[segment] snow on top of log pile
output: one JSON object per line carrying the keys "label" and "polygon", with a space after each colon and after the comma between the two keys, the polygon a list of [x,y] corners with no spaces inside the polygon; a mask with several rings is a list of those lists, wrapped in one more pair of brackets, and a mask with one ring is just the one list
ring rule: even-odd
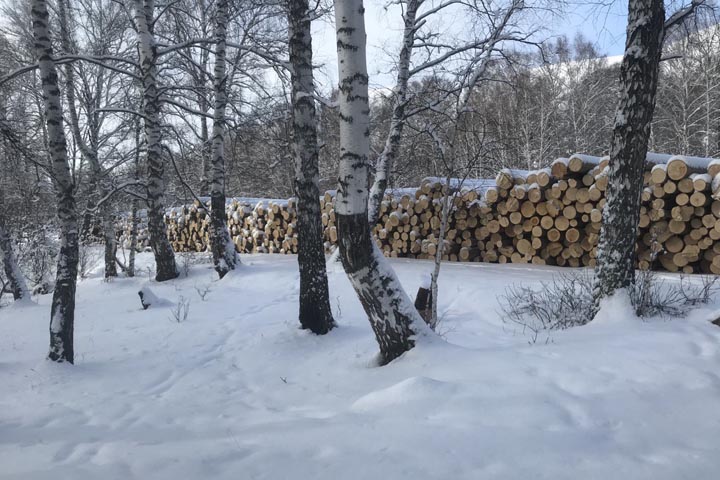
{"label": "snow on top of log pile", "polygon": [[417,187],[402,187],[400,188],[389,188],[386,190],[386,194],[395,197],[400,197],[406,195],[414,196],[416,191],[417,191]]}
{"label": "snow on top of log pile", "polygon": [[[455,178],[450,178],[450,188],[454,190],[460,189],[462,191],[468,191],[473,190],[482,193],[488,189],[495,186],[495,179]],[[448,179],[440,177],[425,177],[421,183],[438,183],[445,185]],[[414,192],[415,189],[408,189]]]}
{"label": "snow on top of log pile", "polygon": [[[274,199],[270,198],[248,197],[227,197],[226,200],[226,205],[231,205],[234,201],[241,205],[257,206],[259,203],[266,207],[271,204],[282,206],[287,206],[289,202],[289,199]],[[209,197],[200,197],[200,199],[207,203],[210,200]]]}
{"label": "snow on top of log pile", "polygon": [[707,170],[712,165],[720,165],[720,159],[717,159],[709,157],[700,157],[684,155],[678,155],[652,152],[648,152],[646,158],[646,163],[653,165],[667,164],[674,160],[681,160],[689,167],[696,170]]}
{"label": "snow on top of log pile", "polygon": [[718,159],[707,157],[700,157],[681,155],[673,155],[670,161],[677,159],[683,160],[688,167],[695,169],[702,169],[706,170],[712,162],[718,162]]}
{"label": "snow on top of log pile", "polygon": [[586,163],[599,164],[603,157],[586,154],[580,153],[573,153],[567,160],[568,164],[574,159],[578,159]]}
{"label": "snow on top of log pile", "polygon": [[662,165],[666,165],[668,161],[672,158],[673,155],[667,154],[662,153],[648,152],[646,156],[646,164],[655,166]]}

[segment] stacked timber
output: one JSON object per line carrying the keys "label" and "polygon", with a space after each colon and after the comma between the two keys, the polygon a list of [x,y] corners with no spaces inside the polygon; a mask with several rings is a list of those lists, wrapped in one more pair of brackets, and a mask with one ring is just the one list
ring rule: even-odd
{"label": "stacked timber", "polygon": [[485,202],[491,206],[492,218],[487,225],[488,235],[485,240],[485,248],[481,256],[483,261],[505,263],[531,263],[543,265],[593,266],[595,262],[597,241],[599,236],[605,190],[607,186],[607,159],[585,155],[574,155],[569,158],[558,159],[548,168],[535,171],[501,170],[496,177],[496,187],[486,193]]}
{"label": "stacked timber", "polygon": [[[534,171],[502,169],[493,180],[424,179],[418,188],[390,190],[381,203],[379,222],[371,229],[378,246],[387,257],[434,258],[441,246],[440,238],[443,206],[446,197],[451,204],[447,227],[442,244],[442,255],[445,260],[535,264],[579,267],[595,265],[608,179],[609,159],[576,153],[568,158],[557,159],[546,168]],[[639,267],[686,272],[720,273],[720,160],[650,153],[645,166],[636,259]],[[294,200],[228,199],[226,211],[231,238],[240,253],[297,253],[296,210]],[[209,204],[197,202],[191,205],[169,210],[166,219],[169,238],[175,251],[204,251],[209,249]],[[320,199],[326,251],[331,251],[338,242],[334,209],[335,192],[328,191]],[[147,244],[147,229],[141,224],[139,237],[141,245]],[[129,238],[129,227],[126,222],[121,228],[121,238]]]}
{"label": "stacked timber", "polygon": [[489,208],[482,199],[485,192],[492,182],[485,180],[465,180],[451,179],[449,183],[444,179],[426,177],[416,191],[406,189],[390,192],[381,203],[379,222],[373,229],[377,244],[383,253],[388,257],[434,258],[440,244],[443,201],[446,195],[451,195],[452,206],[449,211],[448,223],[443,242],[443,259],[453,261],[478,261],[483,244],[478,243],[479,230],[485,226],[491,212]]}
{"label": "stacked timber", "polygon": [[[486,194],[486,203],[492,206],[492,219],[487,224],[492,234],[482,255],[483,261],[545,264],[563,266],[592,266],[596,265],[597,249],[608,180],[608,159],[577,154],[567,158],[558,159],[547,169],[532,172],[501,170],[496,179],[496,188]],[[720,201],[715,199],[720,193],[720,176],[713,189],[713,178],[720,173],[720,162],[709,159],[655,154],[648,154],[644,177],[637,249],[639,267],[664,269],[670,271],[720,273],[720,244],[715,243],[720,237]]]}
{"label": "stacked timber", "polygon": [[[237,251],[241,253],[297,253],[296,210],[295,199],[277,200],[239,198],[229,199],[226,204],[227,226]],[[170,209],[165,216],[168,238],[176,252],[202,252],[210,249],[209,238],[210,223],[209,200],[201,203],[197,201],[183,207]],[[121,232],[121,241],[126,242],[129,237],[129,227],[124,226]],[[143,235],[138,241],[140,248],[147,245],[146,229],[142,228]]]}

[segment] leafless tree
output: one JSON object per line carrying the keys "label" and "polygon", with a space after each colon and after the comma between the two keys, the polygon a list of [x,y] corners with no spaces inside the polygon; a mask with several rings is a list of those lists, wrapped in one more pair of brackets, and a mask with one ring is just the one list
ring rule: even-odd
{"label": "leafless tree", "polygon": [[143,91],[143,103],[142,116],[144,123],[147,177],[146,193],[147,201],[148,231],[156,265],[156,281],[163,281],[175,278],[179,275],[173,250],[167,237],[164,219],[164,167],[160,117],[161,101],[157,75],[157,63],[158,49],[153,31],[156,20],[154,0],[133,0],[133,17],[136,31]]}
{"label": "leafless tree", "polygon": [[295,156],[295,190],[298,203],[297,221],[298,237],[298,262],[300,273],[299,319],[301,326],[317,334],[324,334],[330,331],[335,325],[329,302],[328,282],[324,252],[322,223],[320,215],[317,128],[315,105],[315,89],[313,79],[311,21],[313,13],[310,9],[308,0],[288,0],[289,48],[289,56],[291,65],[293,137],[293,144]]}
{"label": "leafless tree", "polygon": [[225,192],[225,166],[224,147],[226,124],[227,83],[226,60],[226,44],[228,16],[228,0],[217,0],[215,14],[215,41],[214,90],[215,100],[213,120],[211,157],[212,155],[211,196],[211,219],[210,240],[215,268],[221,279],[230,271],[235,269],[238,259],[235,248],[226,225]]}
{"label": "leafless tree", "polygon": [[51,39],[47,4],[45,0],[33,0],[32,5],[33,32],[35,41],[35,48],[42,85],[47,133],[53,183],[57,199],[57,211],[60,227],[61,244],[56,271],[56,281],[51,310],[49,358],[54,361],[74,363],[74,345],[73,341],[75,300],[79,250],[77,216],[74,193],[74,184],[68,162],[61,95]]}
{"label": "leafless tree", "polygon": [[[525,42],[533,35],[534,29],[525,30],[515,23],[515,17],[526,8],[524,1],[509,0],[498,3],[481,0],[472,0],[468,2],[419,0],[405,0],[400,2],[404,25],[402,42],[397,64],[397,79],[392,94],[392,114],[383,148],[376,160],[374,180],[370,193],[369,218],[371,226],[378,222],[379,207],[388,184],[389,176],[400,150],[401,139],[407,119],[420,111],[433,108],[432,100],[416,109],[408,107],[413,93],[408,88],[409,82],[438,70],[454,72],[458,68],[467,68],[488,52],[495,53],[502,45],[507,50],[513,42]],[[472,20],[473,29],[460,39],[454,39],[438,31],[434,21],[443,15],[461,12]]]}
{"label": "leafless tree", "polygon": [[635,283],[635,244],[640,213],[640,196],[643,185],[643,172],[654,109],[663,41],[667,31],[687,18],[705,0],[695,0],[688,6],[676,12],[666,20],[663,0],[629,0],[628,28],[624,58],[621,67],[620,83],[622,92],[615,119],[610,151],[609,179],[599,241],[594,295],[597,309],[602,300],[613,295],[616,291],[626,289]]}
{"label": "leafless tree", "polygon": [[340,150],[339,182],[335,204],[335,210],[341,261],[368,317],[380,347],[380,364],[386,364],[414,347],[417,338],[427,328],[400,284],[394,272],[371,237],[368,220],[369,142],[369,112],[364,13],[363,0],[335,0],[335,7],[339,77]]}
{"label": "leafless tree", "polygon": [[[4,217],[0,211],[0,252],[2,256],[3,270],[9,286],[10,292],[12,293],[14,300],[19,300],[31,297],[30,296],[24,276],[19,266],[13,247],[13,242],[7,229],[6,231]],[[4,292],[0,291],[0,297]]]}

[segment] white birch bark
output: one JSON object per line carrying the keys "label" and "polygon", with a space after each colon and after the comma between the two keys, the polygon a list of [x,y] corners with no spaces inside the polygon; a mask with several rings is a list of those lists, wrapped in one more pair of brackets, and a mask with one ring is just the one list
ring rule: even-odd
{"label": "white birch bark", "polygon": [[418,335],[429,330],[400,284],[394,272],[372,239],[368,222],[369,128],[368,78],[366,62],[366,38],[364,20],[364,9],[362,0],[335,0],[335,6],[339,79],[340,151],[339,182],[335,208],[340,252],[342,263],[368,317],[380,348],[380,364],[386,364],[414,347]]}
{"label": "white birch bark", "polygon": [[30,295],[25,278],[19,267],[13,248],[13,242],[11,237],[4,224],[4,219],[0,215],[0,253],[2,256],[3,269],[8,281],[14,300],[30,299]]}
{"label": "white birch bark", "polygon": [[[135,266],[136,252],[138,237],[139,213],[139,200],[133,196],[131,208],[130,231],[130,249],[126,273],[128,277],[135,277]],[[136,118],[134,127],[135,131],[134,137],[135,153],[134,163],[135,181],[139,180],[140,174],[140,159],[141,137],[142,130],[139,122]]]}
{"label": "white birch bark", "polygon": [[226,59],[226,32],[228,20],[228,0],[217,0],[216,5],[214,85],[215,101],[213,119],[212,140],[211,201],[210,241],[215,269],[221,279],[231,270],[234,270],[238,262],[235,246],[231,239],[226,223],[226,217],[224,139],[226,124],[227,86]]}
{"label": "white birch bark", "polygon": [[58,256],[55,288],[53,295],[51,310],[49,359],[54,361],[74,363],[74,347],[73,342],[75,298],[79,253],[78,244],[78,225],[74,194],[74,186],[68,162],[65,133],[63,127],[63,115],[61,98],[49,27],[49,18],[46,0],[33,0],[31,11],[35,53],[38,58],[39,70],[42,86],[48,145],[50,152],[52,180],[57,200],[57,211],[60,228],[60,250]]}
{"label": "white birch bark", "polygon": [[157,67],[156,62],[157,48],[152,29],[154,17],[154,0],[133,0],[134,10],[133,15],[136,31],[143,87],[143,113],[147,159],[147,195],[148,231],[150,239],[150,245],[154,253],[156,265],[156,281],[163,281],[175,278],[179,275],[172,247],[168,241],[164,219],[164,206],[163,201],[165,186],[163,177],[164,165],[161,142],[160,113],[160,101],[157,80]]}

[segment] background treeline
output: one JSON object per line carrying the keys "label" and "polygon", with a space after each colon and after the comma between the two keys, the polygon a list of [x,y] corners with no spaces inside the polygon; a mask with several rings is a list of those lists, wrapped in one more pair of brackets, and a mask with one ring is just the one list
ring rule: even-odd
{"label": "background treeline", "polygon": [[[579,152],[588,152],[598,155],[607,155],[618,97],[619,57],[606,58],[581,34],[572,39],[561,37],[548,42],[540,54],[513,53],[509,63],[495,64],[492,81],[474,93],[471,125],[465,125],[457,155],[465,157],[471,178],[494,178],[500,168],[538,169],[547,166],[552,160]],[[720,156],[720,29],[714,26],[697,33],[686,30],[668,45],[662,67],[650,146],[651,151],[707,157]],[[290,127],[285,99],[275,98],[272,103],[245,115],[242,122],[229,132],[227,163],[229,196],[286,198],[292,196],[292,156],[287,140]],[[447,167],[439,162],[433,141],[423,127],[434,122],[432,116],[444,115],[435,108],[419,112],[408,121],[398,161],[394,164],[391,187],[417,186],[425,176],[444,176]],[[339,139],[337,111],[322,103],[319,110],[322,147],[320,155],[320,189],[335,189]],[[371,97],[372,151],[381,152],[392,113],[392,95],[377,89]],[[410,90],[422,94],[410,96],[428,103],[434,98],[441,99],[448,96],[441,77],[432,76],[410,85]],[[188,178],[200,178],[199,161],[191,155],[183,159]],[[188,198],[177,181],[170,179],[179,202]],[[200,155],[199,146],[193,155]]]}

